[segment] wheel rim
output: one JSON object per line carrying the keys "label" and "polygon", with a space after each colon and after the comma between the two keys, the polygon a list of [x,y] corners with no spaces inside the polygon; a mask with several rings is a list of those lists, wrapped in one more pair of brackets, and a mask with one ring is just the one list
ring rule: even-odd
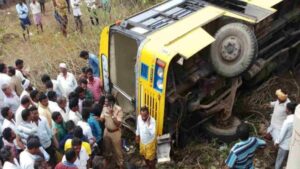
{"label": "wheel rim", "polygon": [[222,41],[222,42],[220,51],[222,59],[228,62],[232,62],[236,61],[239,57],[241,52],[241,45],[239,39],[235,36],[230,36],[226,38]]}

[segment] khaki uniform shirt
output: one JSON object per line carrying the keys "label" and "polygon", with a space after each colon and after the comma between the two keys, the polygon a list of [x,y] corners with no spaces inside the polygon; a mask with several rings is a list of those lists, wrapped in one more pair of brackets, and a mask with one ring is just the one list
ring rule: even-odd
{"label": "khaki uniform shirt", "polygon": [[109,130],[115,130],[119,128],[113,121],[112,117],[112,115],[117,119],[117,120],[121,122],[123,117],[123,112],[121,108],[122,107],[120,107],[116,105],[114,105],[113,110],[113,112],[111,116],[111,114],[109,114],[108,109],[107,107],[104,107],[102,112],[100,118],[104,118],[105,120],[105,128],[107,128]]}
{"label": "khaki uniform shirt", "polygon": [[56,9],[60,16],[66,16],[67,14],[67,5],[66,0],[55,0],[56,8]]}

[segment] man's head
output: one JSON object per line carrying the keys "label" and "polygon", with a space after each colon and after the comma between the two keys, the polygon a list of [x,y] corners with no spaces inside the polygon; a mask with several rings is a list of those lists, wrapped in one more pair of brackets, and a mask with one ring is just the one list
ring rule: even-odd
{"label": "man's head", "polygon": [[49,91],[47,94],[49,100],[55,102],[57,101],[57,96],[55,91]]}
{"label": "man's head", "polygon": [[104,105],[107,106],[113,106],[115,103],[115,97],[114,99],[113,95],[109,94],[108,93],[105,97]]}
{"label": "man's head", "polygon": [[93,79],[93,72],[92,68],[88,68],[86,71],[87,77],[90,81],[91,80]]}
{"label": "man's head", "polygon": [[81,148],[81,146],[82,142],[80,138],[76,137],[75,136],[72,140],[72,149],[75,151],[76,155],[79,155]]}
{"label": "man's head", "polygon": [[7,67],[5,63],[0,63],[0,73],[7,73]]}
{"label": "man's head", "polygon": [[51,80],[49,80],[44,83],[46,89],[51,91],[52,89],[53,91],[53,84]]}
{"label": "man's head", "polygon": [[278,91],[277,89],[275,93],[277,97],[279,102],[282,103],[283,103],[287,100],[288,96],[286,92],[280,89],[278,89]]}
{"label": "man's head", "polygon": [[39,138],[36,136],[31,135],[31,137],[30,135],[27,139],[27,148],[30,154],[37,155],[40,153],[39,146],[40,148],[41,144]]}
{"label": "man's head", "polygon": [[31,102],[29,97],[27,96],[23,96],[21,99],[21,104],[24,108],[28,108],[30,106]]}
{"label": "man's head", "polygon": [[7,141],[9,142],[13,142],[16,137],[16,136],[15,132],[10,128],[8,127],[4,129],[2,133],[3,138]]}
{"label": "man's head", "polygon": [[33,89],[31,82],[27,79],[24,79],[22,82],[22,86],[24,90],[31,92]]}
{"label": "man's head", "polygon": [[43,93],[41,93],[39,97],[39,103],[42,105],[46,107],[48,106],[48,97]]}
{"label": "man's head", "polygon": [[84,51],[81,51],[79,56],[84,59],[88,59],[89,58],[89,54],[88,51],[82,50]]}
{"label": "man's head", "polygon": [[[21,59],[17,59],[15,62],[15,64],[16,68],[20,70],[23,69],[24,65],[24,61]],[[23,2],[23,1],[22,0],[22,2]]]}
{"label": "man's head", "polygon": [[140,112],[141,117],[143,121],[147,121],[149,117],[150,116],[148,107],[144,106],[145,107],[141,107]]}
{"label": "man's head", "polygon": [[243,141],[248,140],[250,133],[250,129],[248,124],[244,123],[241,124],[237,127],[236,134],[240,140],[241,139]]}
{"label": "man's head", "polygon": [[61,96],[57,98],[57,102],[59,107],[63,109],[66,108],[67,102],[66,98],[63,96]]}
{"label": "man's head", "polygon": [[77,158],[76,153],[74,150],[75,149],[69,148],[71,149],[67,149],[65,152],[65,154],[66,160],[70,163],[74,163],[75,162]]}
{"label": "man's head", "polygon": [[12,162],[14,157],[13,158],[12,150],[10,146],[4,146],[0,151],[0,155],[3,161],[5,162],[7,161]]}
{"label": "man's head", "polygon": [[[37,102],[39,101],[39,94],[38,96],[39,92],[38,90],[34,90],[30,92],[30,97],[32,101]],[[23,98],[24,98],[24,97],[23,96]]]}
{"label": "man's head", "polygon": [[295,102],[289,102],[286,107],[286,113],[289,114],[294,114],[295,112],[296,106],[299,105]]}
{"label": "man's head", "polygon": [[32,120],[34,121],[38,121],[39,119],[39,115],[37,107],[33,106],[32,105],[29,109],[30,112],[32,116]]}
{"label": "man's head", "polygon": [[31,111],[30,113],[29,109],[24,109],[21,113],[21,114],[23,121],[28,121],[26,122],[32,121],[33,117]]}
{"label": "man's head", "polygon": [[79,110],[78,101],[78,99],[71,99],[69,102],[69,106],[70,110],[71,110],[75,112]]}
{"label": "man's head", "polygon": [[85,107],[91,109],[93,105],[93,102],[90,100],[84,100],[82,103],[82,107]]}
{"label": "man's head", "polygon": [[13,113],[9,107],[4,107],[3,109],[2,107],[1,113],[2,117],[8,120],[10,120],[14,118],[14,114]]}
{"label": "man's head", "polygon": [[84,137],[82,128],[80,126],[76,126],[74,130],[74,137],[81,138],[83,138]]}
{"label": "man's head", "polygon": [[58,112],[53,112],[52,115],[52,119],[55,123],[60,124],[63,122],[63,119],[60,113]]}
{"label": "man's head", "polygon": [[69,100],[76,99],[78,100],[79,98],[76,92],[74,91],[70,93],[68,97]]}
{"label": "man's head", "polygon": [[73,132],[75,127],[75,123],[71,120],[70,120],[65,123],[66,129],[68,133],[72,133]]}
{"label": "man's head", "polygon": [[6,96],[11,96],[12,94],[12,90],[8,84],[3,84],[1,88],[3,92]]}
{"label": "man's head", "polygon": [[82,87],[85,91],[87,89],[87,85],[88,83],[86,79],[80,79],[80,85],[79,83],[80,87]]}
{"label": "man's head", "polygon": [[85,99],[85,92],[83,88],[79,86],[77,88],[76,86],[75,92],[79,98],[80,99],[82,100]]}
{"label": "man's head", "polygon": [[59,65],[60,71],[61,73],[66,74],[67,72],[67,65],[64,63],[60,63]]}
{"label": "man's head", "polygon": [[88,121],[88,119],[90,115],[90,110],[92,109],[85,107],[83,107],[82,110],[82,118],[84,121]]}
{"label": "man's head", "polygon": [[47,74],[43,74],[41,78],[42,83],[44,83],[44,85],[47,81],[51,81],[51,79],[49,75]]}
{"label": "man's head", "polygon": [[39,156],[35,159],[34,164],[34,168],[32,169],[43,169],[48,168],[46,160],[42,157],[40,156]]}
{"label": "man's head", "polygon": [[8,68],[8,75],[12,77],[13,76],[15,75],[15,71],[16,72],[14,67],[10,66]]}

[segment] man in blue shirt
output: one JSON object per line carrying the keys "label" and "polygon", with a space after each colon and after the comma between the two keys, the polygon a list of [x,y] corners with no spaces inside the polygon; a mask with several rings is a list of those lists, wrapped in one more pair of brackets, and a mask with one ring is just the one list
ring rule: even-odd
{"label": "man in blue shirt", "polygon": [[91,69],[92,67],[93,72],[93,76],[95,77],[99,77],[100,76],[99,71],[99,61],[97,56],[87,51],[83,50],[84,51],[81,51],[79,56],[84,59],[88,60],[88,64]]}
{"label": "man in blue shirt", "polygon": [[27,5],[25,4],[23,0],[19,0],[19,2],[16,6],[16,10],[19,18],[20,20],[20,24],[23,30],[23,37],[26,42],[25,30],[26,32],[27,30],[28,40],[29,38],[29,27],[31,24],[31,23],[28,16],[29,12]]}
{"label": "man in blue shirt", "polygon": [[227,169],[254,169],[253,160],[256,149],[265,147],[266,143],[265,141],[255,137],[249,137],[250,131],[249,127],[247,124],[243,123],[237,127],[237,129],[236,133],[240,140],[240,142],[236,143],[232,148],[228,157],[226,161],[225,161]]}

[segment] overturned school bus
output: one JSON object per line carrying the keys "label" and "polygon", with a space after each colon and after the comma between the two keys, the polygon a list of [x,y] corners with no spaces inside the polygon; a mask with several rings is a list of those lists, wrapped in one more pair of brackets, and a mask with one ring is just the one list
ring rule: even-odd
{"label": "overturned school bus", "polygon": [[262,80],[274,71],[294,66],[300,59],[300,1],[296,0],[169,0],[148,9],[111,26],[104,28],[101,34],[100,46],[101,76],[104,82],[105,90],[115,92],[118,102],[128,114],[137,114],[142,106],[148,106],[152,115],[157,120],[157,135],[168,133],[176,137],[182,132],[190,130],[205,122],[205,129],[211,134],[225,138],[232,138],[235,133],[235,128],[240,122],[232,113],[232,109],[239,86],[243,84],[253,84]]}

